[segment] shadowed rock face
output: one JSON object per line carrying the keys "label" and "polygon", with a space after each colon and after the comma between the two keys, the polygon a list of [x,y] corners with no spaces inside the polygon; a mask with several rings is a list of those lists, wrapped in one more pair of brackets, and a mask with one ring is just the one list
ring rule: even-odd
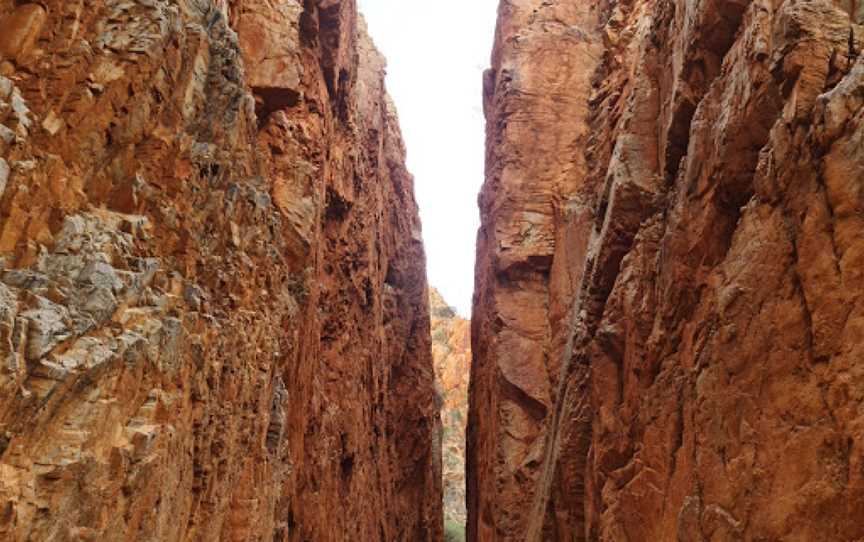
{"label": "shadowed rock face", "polygon": [[861,3],[834,1],[643,0],[598,2],[514,0],[501,3],[492,68],[486,75],[487,177],[480,200],[481,215],[472,338],[473,357],[468,440],[468,531],[472,540],[856,540],[864,536],[864,301],[864,54]]}
{"label": "shadowed rock face", "polygon": [[442,527],[439,429],[429,335],[429,314],[420,226],[395,113],[383,86],[384,61],[366,35],[353,1],[51,1],[35,3],[0,0],[0,397],[0,540],[248,541],[440,540]]}

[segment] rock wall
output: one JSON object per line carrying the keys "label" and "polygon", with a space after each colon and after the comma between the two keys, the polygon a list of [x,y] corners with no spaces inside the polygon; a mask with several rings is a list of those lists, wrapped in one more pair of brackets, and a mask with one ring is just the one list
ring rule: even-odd
{"label": "rock wall", "polygon": [[18,1],[0,0],[0,505],[0,539],[9,540],[249,541],[438,540],[441,536],[440,422],[435,397],[421,231],[396,116],[383,84],[384,61],[369,41],[353,0]]}
{"label": "rock wall", "polygon": [[492,68],[486,75],[487,177],[480,200],[481,215],[472,338],[474,354],[468,444],[468,531],[471,540],[603,540],[607,541],[856,540],[864,536],[864,277],[864,13],[858,2],[823,0],[602,0],[504,0],[501,5]]}
{"label": "rock wall", "polygon": [[444,502],[444,520],[463,527],[466,521],[465,488],[465,437],[467,428],[468,396],[471,356],[470,341],[470,322],[459,316],[455,309],[448,305],[437,289],[430,288],[430,300],[432,353],[436,377],[436,388],[440,398],[443,429],[442,444],[442,467]]}

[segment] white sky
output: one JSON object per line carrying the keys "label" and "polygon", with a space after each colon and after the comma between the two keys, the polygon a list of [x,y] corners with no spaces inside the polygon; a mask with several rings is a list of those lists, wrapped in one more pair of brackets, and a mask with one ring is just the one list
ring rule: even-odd
{"label": "white sky", "polygon": [[484,175],[485,123],[482,110],[482,71],[489,66],[498,0],[358,0],[361,12],[365,15],[372,38],[388,60],[387,87],[396,104],[407,149],[407,165],[415,177],[415,188],[422,218],[430,285],[438,289],[449,304],[454,305],[463,316],[469,316],[474,279],[475,244],[479,218],[476,201]]}

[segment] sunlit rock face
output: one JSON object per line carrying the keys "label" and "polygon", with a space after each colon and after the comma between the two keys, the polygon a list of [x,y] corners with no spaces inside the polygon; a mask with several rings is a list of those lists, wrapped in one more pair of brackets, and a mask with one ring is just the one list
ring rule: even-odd
{"label": "sunlit rock face", "polygon": [[189,0],[0,2],[0,518],[0,540],[252,541],[440,540],[442,527],[439,422],[430,345],[429,314],[420,226],[396,116],[383,84],[384,62],[366,35],[353,1],[229,1]]}
{"label": "sunlit rock face", "polygon": [[439,292],[433,288],[430,292],[430,305],[432,340],[432,352],[436,377],[436,388],[440,398],[443,429],[442,442],[442,459],[445,520],[464,526],[466,520],[465,489],[465,438],[467,425],[469,380],[471,355],[470,344],[470,322],[459,316],[454,308],[448,305]]}
{"label": "sunlit rock face", "polygon": [[486,76],[487,176],[480,200],[481,216],[472,336],[473,357],[467,454],[469,536],[470,540],[855,540],[864,537],[864,280],[864,18],[858,1],[654,0],[579,2],[572,0],[513,0],[501,3],[492,67]]}

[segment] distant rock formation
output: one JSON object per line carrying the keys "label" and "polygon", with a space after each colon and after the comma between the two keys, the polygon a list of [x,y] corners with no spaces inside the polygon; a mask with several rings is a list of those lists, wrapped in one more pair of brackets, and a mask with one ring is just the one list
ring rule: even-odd
{"label": "distant rock formation", "polygon": [[480,199],[481,216],[472,337],[473,359],[467,453],[469,540],[554,541],[860,540],[864,534],[864,152],[864,3],[833,0],[508,0],[501,3],[491,70],[485,76],[485,107],[488,123],[487,177]]}
{"label": "distant rock formation", "polygon": [[465,493],[465,437],[467,425],[469,376],[471,355],[470,344],[470,321],[460,317],[453,307],[449,306],[438,291],[432,287],[430,291],[430,304],[432,339],[432,353],[436,377],[436,389],[441,399],[441,414],[443,425],[442,453],[444,504],[444,519],[465,526],[466,518]]}

